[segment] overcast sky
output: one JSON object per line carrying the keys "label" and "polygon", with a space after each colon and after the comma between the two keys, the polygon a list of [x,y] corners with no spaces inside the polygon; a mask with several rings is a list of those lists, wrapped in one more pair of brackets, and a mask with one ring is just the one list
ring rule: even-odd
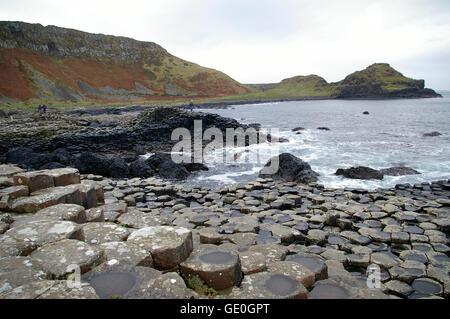
{"label": "overcast sky", "polygon": [[222,71],[242,83],[259,83],[278,82],[285,78],[297,75],[318,74],[330,82],[339,81],[351,72],[362,69],[375,62],[387,62],[406,76],[426,79],[426,86],[436,89],[450,89],[450,0],[389,0],[385,1],[355,0],[139,0],[16,0],[10,1],[0,0],[0,20],[21,21],[72,28],[88,32],[125,36],[139,40],[155,42],[180,58]]}

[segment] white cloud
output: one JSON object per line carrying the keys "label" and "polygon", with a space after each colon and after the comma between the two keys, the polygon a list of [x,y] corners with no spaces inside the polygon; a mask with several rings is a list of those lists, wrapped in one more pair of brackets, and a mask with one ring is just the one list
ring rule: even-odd
{"label": "white cloud", "polygon": [[[73,1],[46,0],[40,1],[16,0],[0,4],[0,20],[15,20],[68,27],[90,32],[127,36],[140,40],[157,42],[176,56],[202,65],[221,70],[242,83],[275,82],[290,76],[315,73],[330,81],[338,81],[349,73],[375,62],[387,62],[395,66],[402,66],[401,72],[426,79],[429,87],[450,88],[450,84],[442,76],[430,71],[435,63],[430,57],[434,54],[450,56],[450,1],[400,0],[396,1],[344,0],[340,1],[266,0],[228,0],[104,1],[83,0]],[[440,62],[448,74],[450,60]]]}

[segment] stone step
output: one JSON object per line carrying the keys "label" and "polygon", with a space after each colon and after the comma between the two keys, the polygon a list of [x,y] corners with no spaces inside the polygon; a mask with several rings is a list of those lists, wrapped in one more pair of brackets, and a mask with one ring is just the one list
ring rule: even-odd
{"label": "stone step", "polygon": [[29,195],[29,190],[27,186],[12,186],[0,190],[0,209],[7,209],[8,207],[8,203],[13,200],[20,197],[24,197]]}
{"label": "stone step", "polygon": [[54,187],[46,189],[42,189],[33,193],[27,197],[21,197],[13,200],[9,206],[9,209],[18,213],[35,213],[40,210],[45,208],[59,204],[72,204],[83,205],[83,196],[79,189],[78,185],[72,186]]}
{"label": "stone step", "polygon": [[[3,208],[19,213],[34,213],[42,209],[59,204],[73,204],[80,205],[88,209],[92,208],[104,203],[103,189],[99,184],[89,181],[84,181],[79,184],[72,184],[65,186],[61,186],[41,189],[30,194],[30,196],[25,196],[3,203],[5,207]],[[26,194],[23,189],[23,194]]]}
{"label": "stone step", "polygon": [[5,164],[7,165],[0,165],[0,177],[11,177],[16,174],[24,172],[24,170],[15,165],[9,164]]}
{"label": "stone step", "polygon": [[18,173],[13,176],[14,185],[25,185],[29,187],[31,193],[43,189],[54,187],[71,185],[72,184],[80,184],[80,175],[78,170],[73,168],[62,168],[60,169],[44,170]]}

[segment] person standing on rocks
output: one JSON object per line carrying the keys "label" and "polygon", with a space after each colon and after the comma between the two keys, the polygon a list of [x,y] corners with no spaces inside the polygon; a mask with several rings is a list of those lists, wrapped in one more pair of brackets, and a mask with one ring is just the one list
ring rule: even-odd
{"label": "person standing on rocks", "polygon": [[38,107],[38,111],[39,115],[42,115],[42,111],[43,111],[42,105],[39,105]]}
{"label": "person standing on rocks", "polygon": [[193,100],[191,100],[189,105],[190,109],[190,112],[193,112],[194,106]]}

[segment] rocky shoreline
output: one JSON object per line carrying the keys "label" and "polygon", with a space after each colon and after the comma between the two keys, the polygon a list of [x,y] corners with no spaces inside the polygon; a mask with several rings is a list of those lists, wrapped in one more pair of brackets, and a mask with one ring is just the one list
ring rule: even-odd
{"label": "rocky shoreline", "polygon": [[[397,185],[394,189],[374,190],[328,189],[316,183],[302,184],[260,178],[252,182],[214,189],[176,184],[156,178],[111,179],[93,175],[81,175],[71,168],[26,173],[16,166],[2,165],[0,169],[2,179],[0,225],[0,298],[219,298],[241,299],[250,298],[448,298],[450,285],[449,271],[450,267],[448,240],[450,220],[450,180],[414,185]],[[80,266],[82,285],[76,289],[66,284],[72,263]],[[380,288],[368,288],[366,270],[378,264],[380,279]],[[104,284],[112,281],[117,283],[112,289]]]}
{"label": "rocky shoreline", "polygon": [[[51,113],[43,117],[28,112],[0,122],[0,170],[0,298],[134,298],[138,299],[179,298],[227,298],[234,299],[257,298],[410,298],[449,298],[450,265],[448,241],[450,217],[450,180],[368,191],[360,189],[328,189],[317,183],[317,175],[308,164],[289,154],[280,154],[280,168],[276,174],[261,172],[258,180],[217,188],[180,184],[172,180],[182,179],[194,171],[208,168],[198,165],[175,164],[162,152],[171,150],[170,134],[174,128],[185,127],[192,133],[194,120],[202,120],[202,131],[215,126],[223,133],[227,128],[258,128],[258,124],[246,125],[216,115],[184,111],[177,108],[152,108],[139,114],[110,112],[95,114]],[[351,178],[362,178],[367,172],[381,174],[416,173],[405,167],[379,171],[359,167],[343,171]],[[81,275],[81,286],[75,285],[70,274],[75,270]],[[367,278],[374,279],[379,288],[369,288]],[[138,156],[150,152],[157,153],[145,161]]]}

